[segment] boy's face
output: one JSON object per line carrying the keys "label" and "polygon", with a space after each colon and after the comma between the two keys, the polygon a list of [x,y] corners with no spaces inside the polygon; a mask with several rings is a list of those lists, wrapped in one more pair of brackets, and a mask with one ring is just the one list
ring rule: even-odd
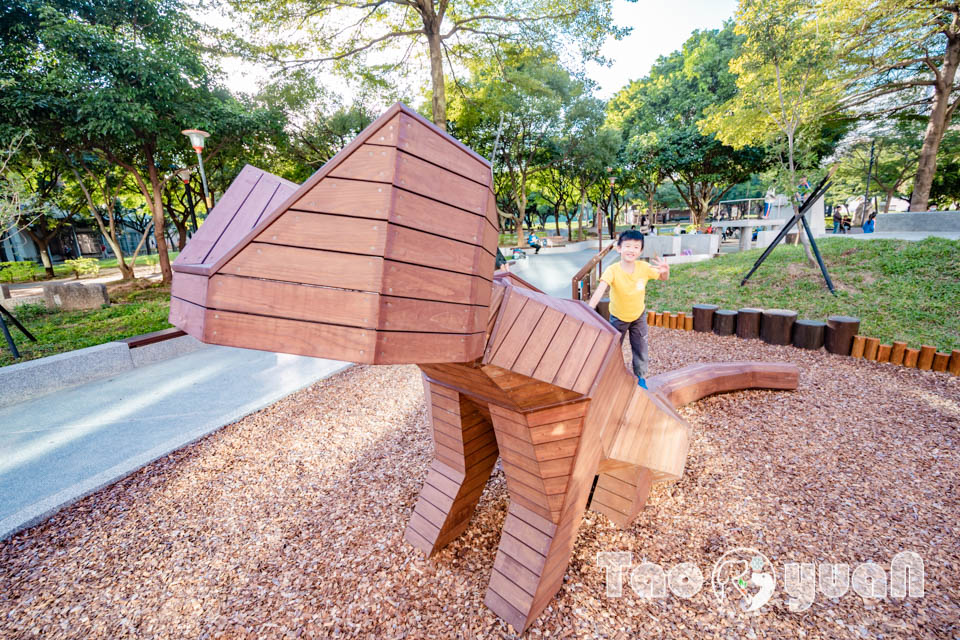
{"label": "boy's face", "polygon": [[625,262],[634,262],[641,255],[643,248],[643,240],[625,240],[616,247],[621,256],[621,259]]}

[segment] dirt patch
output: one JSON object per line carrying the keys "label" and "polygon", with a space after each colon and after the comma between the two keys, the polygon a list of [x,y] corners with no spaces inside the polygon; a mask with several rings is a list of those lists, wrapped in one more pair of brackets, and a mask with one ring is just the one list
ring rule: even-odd
{"label": "dirt patch", "polygon": [[[64,510],[41,525],[0,543],[0,638],[92,638],[505,638],[515,634],[483,605],[508,501],[503,473],[496,471],[466,532],[429,562],[401,540],[431,458],[431,442],[417,367],[358,367],[289,397],[159,461]],[[618,530],[602,514],[586,514],[562,588],[525,637],[534,638],[955,638],[960,630],[960,378],[746,340],[653,327],[650,331],[652,374],[703,361],[756,359],[795,362],[802,372],[797,392],[749,391],[708,397],[681,410],[693,433],[686,471],[679,483],[655,487],[647,507],[629,530]],[[785,563],[877,563],[888,575],[893,555],[914,550],[925,562],[925,592],[922,598],[864,600],[852,591],[832,599],[817,591],[812,606],[802,613],[789,611],[783,580]],[[622,598],[606,597],[605,571],[595,563],[599,551],[628,551],[636,564],[646,560],[667,570],[683,562],[694,563],[705,575],[705,587],[693,597],[641,598],[625,583]],[[735,547],[754,547],[768,557],[777,571],[777,589],[769,603],[754,614],[719,607],[710,585],[711,569],[723,553]]]}

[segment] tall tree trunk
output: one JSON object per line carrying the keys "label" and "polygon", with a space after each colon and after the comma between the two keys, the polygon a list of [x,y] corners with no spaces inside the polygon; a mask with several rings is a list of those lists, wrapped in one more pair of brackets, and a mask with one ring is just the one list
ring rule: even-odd
{"label": "tall tree trunk", "polygon": [[439,31],[440,27],[440,19],[429,20],[425,17],[424,21],[429,49],[432,91],[432,111],[434,124],[446,132],[446,108],[445,87],[443,69],[443,58],[442,45]]}
{"label": "tall tree trunk", "polygon": [[162,185],[158,171],[152,159],[152,153],[145,153],[148,166],[148,174],[152,189],[152,198],[149,202],[151,209],[154,227],[153,234],[156,242],[163,284],[172,284],[172,271],[170,263],[166,239],[165,214],[162,198]]}
{"label": "tall tree trunk", "polygon": [[883,211],[884,213],[888,213],[892,199],[894,195],[894,191],[886,191],[887,195],[884,206]]}
{"label": "tall tree trunk", "polygon": [[54,230],[46,234],[42,232],[37,233],[30,229],[23,229],[25,232],[33,241],[37,246],[41,261],[47,276],[51,278],[55,278],[52,262],[48,251],[48,247],[50,242],[56,234]]}
{"label": "tall tree trunk", "polygon": [[910,211],[927,211],[929,207],[929,198],[936,167],[936,158],[940,143],[947,125],[948,113],[953,115],[949,103],[960,57],[960,34],[950,30],[947,34],[947,45],[943,65],[939,71],[934,86],[934,98],[933,105],[920,153],[910,206]]}

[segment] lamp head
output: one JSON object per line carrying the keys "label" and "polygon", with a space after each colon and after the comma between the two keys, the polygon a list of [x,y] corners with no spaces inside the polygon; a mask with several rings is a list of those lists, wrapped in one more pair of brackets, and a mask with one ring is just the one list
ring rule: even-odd
{"label": "lamp head", "polygon": [[181,132],[181,133],[189,137],[191,144],[196,152],[200,154],[204,147],[204,140],[211,135],[207,132],[197,129],[188,129]]}

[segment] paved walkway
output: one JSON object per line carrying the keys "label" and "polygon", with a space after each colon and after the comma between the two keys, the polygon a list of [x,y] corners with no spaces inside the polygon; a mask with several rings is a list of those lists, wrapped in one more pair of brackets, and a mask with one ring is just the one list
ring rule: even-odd
{"label": "paved walkway", "polygon": [[350,365],[335,361],[216,346],[210,346],[182,356],[125,372],[122,376],[100,380],[0,409],[0,540],[46,518],[59,509],[135,471],[146,464]]}

